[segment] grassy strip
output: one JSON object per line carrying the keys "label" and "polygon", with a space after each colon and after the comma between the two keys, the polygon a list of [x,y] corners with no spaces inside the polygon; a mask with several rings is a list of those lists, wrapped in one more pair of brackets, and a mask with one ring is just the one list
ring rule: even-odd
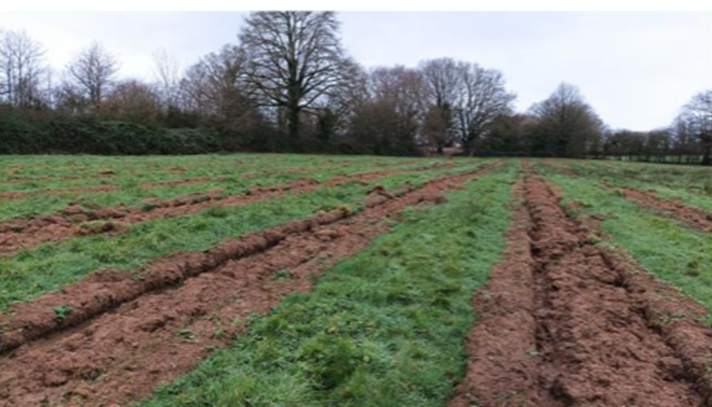
{"label": "grassy strip", "polygon": [[571,178],[545,170],[548,179],[558,185],[566,196],[564,204],[577,202],[583,205],[581,210],[586,214],[603,216],[602,231],[612,238],[607,244],[624,249],[641,265],[664,281],[681,289],[683,293],[699,302],[712,312],[712,235],[699,232],[690,229],[680,222],[658,215],[626,199],[618,193],[598,186],[595,181],[578,178]]}
{"label": "grassy strip", "polygon": [[712,168],[699,167],[653,164],[637,163],[615,163],[606,165],[600,162],[588,161],[585,165],[577,161],[562,160],[561,163],[568,165],[578,172],[611,185],[655,191],[658,196],[668,199],[679,199],[687,205],[712,213]]}
{"label": "grassy strip", "polygon": [[[53,196],[36,196],[15,200],[8,200],[0,203],[0,221],[4,221],[21,216],[32,216],[40,214],[53,213],[65,208],[71,202],[78,202],[83,206],[89,209],[112,206],[123,203],[129,206],[139,205],[147,198],[158,198],[165,199],[217,189],[222,189],[224,194],[239,194],[255,186],[276,185],[295,181],[300,178],[307,177],[320,181],[340,175],[376,171],[380,169],[359,163],[351,166],[342,166],[326,167],[321,171],[304,175],[297,173],[291,173],[275,175],[266,174],[262,177],[250,178],[241,178],[239,174],[245,173],[238,170],[238,175],[232,174],[230,181],[172,186],[164,186],[148,189],[141,187],[142,181],[128,177],[118,184],[120,190],[101,193],[70,193]],[[389,166],[389,169],[416,168],[431,165],[437,161],[431,160],[424,160],[418,163],[404,166]],[[271,168],[267,162],[262,162],[261,168]],[[195,178],[192,176],[182,176],[180,178]],[[218,174],[212,174],[211,177],[218,177]]]}
{"label": "grassy strip", "polygon": [[452,393],[454,383],[463,375],[465,355],[462,340],[474,317],[469,301],[474,290],[487,281],[491,267],[501,259],[509,214],[507,206],[515,166],[509,165],[468,185],[465,190],[450,194],[447,204],[422,210],[410,210],[393,233],[380,238],[361,254],[328,270],[309,295],[292,295],[270,315],[250,321],[250,331],[230,348],[216,352],[194,371],[156,393],[146,406],[351,406],[411,406],[442,405]]}
{"label": "grassy strip", "polygon": [[177,251],[201,251],[212,247],[229,237],[238,237],[246,233],[265,229],[290,220],[305,218],[320,210],[328,210],[346,204],[358,210],[360,202],[373,185],[377,184],[391,190],[407,183],[418,185],[435,176],[471,170],[480,166],[482,162],[454,169],[438,170],[419,173],[400,174],[376,180],[370,184],[349,183],[330,188],[325,188],[301,195],[288,195],[282,198],[239,207],[217,207],[182,217],[154,220],[130,226],[127,232],[118,236],[98,235],[76,238],[58,244],[48,243],[33,249],[21,251],[10,257],[0,259],[0,282],[3,288],[0,294],[0,309],[5,309],[13,302],[27,301],[46,292],[58,289],[63,285],[75,282],[96,269],[114,268],[129,270],[142,266],[150,261]]}
{"label": "grassy strip", "polygon": [[[2,191],[61,186],[47,183],[63,181],[61,177],[72,176],[86,177],[85,182],[95,182],[90,176],[109,170],[114,172],[113,180],[128,176],[146,181],[161,180],[175,176],[195,177],[215,175],[230,175],[236,172],[247,172],[255,170],[265,169],[264,162],[270,162],[269,170],[276,167],[307,168],[310,164],[337,163],[348,165],[359,165],[397,164],[409,160],[404,158],[353,156],[348,158],[335,156],[281,155],[230,154],[222,155],[172,156],[109,157],[97,156],[10,156],[0,157],[0,182],[18,178],[28,179],[26,182],[1,185]],[[72,180],[65,180],[67,186],[71,186]]]}

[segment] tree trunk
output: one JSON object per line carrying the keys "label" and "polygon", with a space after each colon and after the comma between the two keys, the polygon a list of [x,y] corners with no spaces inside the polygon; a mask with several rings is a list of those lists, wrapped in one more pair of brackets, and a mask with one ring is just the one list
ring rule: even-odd
{"label": "tree trunk", "polygon": [[295,105],[289,105],[288,108],[288,133],[290,141],[294,141],[299,139],[300,122],[300,108]]}
{"label": "tree trunk", "polygon": [[712,144],[707,144],[704,148],[704,153],[702,161],[702,165],[712,165]]}

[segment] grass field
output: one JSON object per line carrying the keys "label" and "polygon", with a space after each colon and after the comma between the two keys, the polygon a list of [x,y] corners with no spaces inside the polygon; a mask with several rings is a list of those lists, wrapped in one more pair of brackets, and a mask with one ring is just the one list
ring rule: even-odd
{"label": "grass field", "polygon": [[712,170],[706,168],[603,161],[528,159],[410,158],[242,154],[174,157],[20,156],[0,158],[0,316],[2,325],[0,395],[10,405],[286,406],[413,406],[578,405],[703,405],[712,395],[712,197]]}

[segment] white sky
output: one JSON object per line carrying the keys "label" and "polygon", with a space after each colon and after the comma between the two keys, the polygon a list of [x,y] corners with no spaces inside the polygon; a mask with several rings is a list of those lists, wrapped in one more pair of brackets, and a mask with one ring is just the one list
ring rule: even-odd
{"label": "white sky", "polygon": [[[446,56],[479,63],[483,66],[503,71],[509,89],[518,95],[517,106],[520,111],[547,97],[560,82],[565,81],[578,86],[605,122],[615,128],[623,127],[638,130],[645,130],[669,124],[680,108],[695,93],[712,87],[712,12],[656,13],[652,12],[578,13],[519,12],[515,13],[475,12],[444,13],[422,12],[345,12],[339,14],[343,42],[350,55],[366,67],[399,64],[414,66],[421,60]],[[0,28],[23,29],[45,46],[49,63],[61,72],[71,57],[94,40],[100,41],[121,59],[121,76],[151,79],[153,50],[162,48],[174,54],[185,67],[207,53],[218,50],[224,43],[235,42],[245,13],[124,12],[116,13],[0,13]]]}

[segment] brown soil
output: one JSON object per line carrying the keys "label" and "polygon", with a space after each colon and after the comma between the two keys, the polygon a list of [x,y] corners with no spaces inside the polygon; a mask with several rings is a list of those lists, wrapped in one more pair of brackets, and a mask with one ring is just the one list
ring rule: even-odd
{"label": "brown soil", "polygon": [[667,200],[659,197],[655,193],[633,188],[618,188],[627,199],[633,200],[641,205],[663,213],[687,224],[692,228],[704,232],[712,233],[712,214],[703,211],[699,209],[688,206],[678,201],[672,200]]}
{"label": "brown soil", "polygon": [[47,190],[21,191],[14,191],[4,192],[0,194],[0,200],[9,200],[24,199],[33,196],[53,196],[76,193],[92,193],[109,192],[117,190],[119,187],[112,185],[99,185],[97,186],[92,186],[70,187]]}
{"label": "brown soil", "polygon": [[[101,298],[108,303],[132,290],[142,291],[109,312],[104,312],[78,326],[23,345],[2,357],[2,370],[0,374],[0,396],[11,405],[55,404],[59,403],[93,405],[123,404],[146,397],[158,385],[172,380],[191,369],[213,349],[229,345],[237,333],[247,328],[246,324],[233,324],[236,318],[243,320],[249,315],[266,313],[290,293],[309,291],[320,273],[335,262],[359,252],[377,236],[389,230],[383,219],[413,205],[443,201],[442,194],[462,187],[466,181],[493,168],[489,166],[474,173],[443,177],[418,188],[389,193],[377,188],[369,195],[378,195],[365,210],[354,214],[341,210],[326,213],[306,221],[296,221],[231,242],[205,253],[180,254],[164,259],[137,273],[143,279],[132,279],[129,273],[111,272],[99,273],[73,287],[67,287],[64,299],[77,307],[69,316],[67,321],[91,308]],[[16,309],[18,315],[29,318],[25,312],[35,312],[38,321],[46,319],[47,296],[36,303],[44,307]]]}
{"label": "brown soil", "polygon": [[[627,199],[634,201],[643,206],[649,208],[687,224],[689,227],[702,232],[712,233],[712,214],[706,212],[702,210],[688,206],[678,200],[669,200],[661,198],[654,192],[628,187],[617,187],[607,184],[601,184],[606,188],[610,190],[617,190]],[[577,178],[585,178],[585,175],[579,173],[567,167],[554,162],[543,160],[541,164],[555,171],[567,176]]]}
{"label": "brown soil", "polygon": [[[42,243],[63,241],[74,237],[104,233],[121,233],[130,225],[154,219],[183,216],[203,211],[212,207],[226,207],[241,206],[281,196],[286,193],[301,194],[349,182],[368,182],[394,174],[432,170],[433,166],[413,170],[375,171],[352,176],[339,176],[322,183],[309,178],[305,178],[289,184],[266,187],[254,187],[247,194],[241,195],[222,196],[218,191],[190,195],[169,199],[146,199],[144,206],[128,207],[123,205],[88,212],[77,204],[71,205],[59,213],[41,216],[30,220],[17,219],[0,223],[0,245],[3,256],[13,255],[17,250],[32,248]],[[445,167],[441,165],[436,168]]]}
{"label": "brown soil", "polygon": [[712,330],[697,321],[706,312],[703,308],[655,279],[622,253],[612,253],[592,244],[595,234],[570,217],[560,205],[560,194],[543,181],[530,175],[518,190],[525,200],[508,235],[507,259],[495,268],[488,286],[475,297],[474,304],[480,320],[468,334],[467,347],[470,356],[465,379],[459,386],[450,406],[711,406],[711,377],[706,372],[712,364]]}

